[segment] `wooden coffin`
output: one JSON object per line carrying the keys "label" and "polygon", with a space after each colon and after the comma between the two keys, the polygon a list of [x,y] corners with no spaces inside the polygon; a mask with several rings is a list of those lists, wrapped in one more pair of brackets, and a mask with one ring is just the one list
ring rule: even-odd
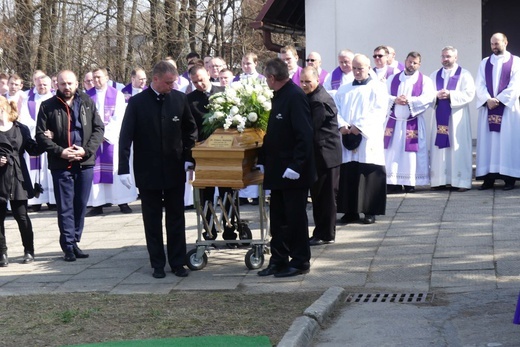
{"label": "wooden coffin", "polygon": [[257,161],[258,152],[262,145],[264,133],[261,129],[246,129],[241,133],[234,129],[217,129],[209,138],[195,146],[192,150],[192,154],[196,162],[195,174],[195,178],[191,185],[198,188],[213,187],[228,187],[236,189],[240,189],[249,185],[260,184],[263,182],[263,174],[254,169]]}

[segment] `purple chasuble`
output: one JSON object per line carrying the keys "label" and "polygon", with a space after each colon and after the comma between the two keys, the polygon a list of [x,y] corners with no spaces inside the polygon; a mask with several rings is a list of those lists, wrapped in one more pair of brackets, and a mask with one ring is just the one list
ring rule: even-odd
{"label": "purple chasuble", "polygon": [[[502,66],[501,74],[498,86],[498,90],[496,94],[493,93],[493,66],[490,61],[492,57],[489,57],[486,63],[485,68],[485,77],[487,90],[490,95],[494,97],[499,94],[508,86],[510,79],[513,60],[514,55],[511,55],[509,60],[503,63]],[[492,110],[488,108],[488,117],[489,131],[500,132],[502,117],[504,112],[505,106],[501,101],[498,106]]]}
{"label": "purple chasuble", "polygon": [[[450,147],[449,134],[449,121],[451,114],[451,105],[449,99],[445,99],[441,100],[437,100],[436,117],[437,128],[435,144],[437,146],[440,148],[445,148]],[[453,90],[455,89],[460,78],[461,72],[461,67],[459,66],[454,75],[449,78],[447,85],[447,90]],[[437,91],[444,89],[444,81],[442,74],[443,69],[441,68],[438,72],[436,76],[436,85]]]}
{"label": "purple chasuble", "polygon": [[128,101],[132,95],[132,85],[131,83],[127,85],[121,90],[125,98],[125,102],[128,103]]}
{"label": "purple chasuble", "polygon": [[331,77],[331,86],[333,90],[338,90],[341,85],[341,81],[343,76],[343,72],[340,67],[337,67],[337,68],[333,70]]}
{"label": "purple chasuble", "polygon": [[323,85],[325,79],[328,74],[328,72],[323,69],[322,69],[320,74],[319,75],[319,81],[320,85]]}
{"label": "purple chasuble", "polygon": [[[407,120],[406,129],[406,136],[405,151],[410,152],[418,152],[418,120],[411,113]],[[394,111],[395,103],[387,122],[384,137],[384,148],[387,149],[393,136],[396,123],[396,119]],[[419,97],[422,93],[423,74],[419,72],[418,78],[412,89],[412,96]],[[397,96],[398,88],[401,82],[399,76],[405,72],[400,72],[394,76],[391,85],[390,92],[392,96]]]}
{"label": "purple chasuble", "polygon": [[388,77],[392,76],[394,73],[394,68],[390,66],[388,66],[387,69],[387,71],[385,75],[385,78],[388,79]]}
{"label": "purple chasuble", "polygon": [[[27,104],[30,116],[33,120],[36,120],[36,109],[35,94],[32,88],[29,91],[28,96],[28,100]],[[30,156],[30,170],[40,170],[41,168],[41,163],[40,156]]]}
{"label": "purple chasuble", "polygon": [[[107,184],[113,184],[113,169],[114,149],[114,145],[104,141],[97,150],[94,171],[93,183],[96,184],[102,183]],[[117,89],[107,86],[104,103],[104,111],[102,119],[105,125],[107,125],[114,113],[117,95]],[[86,92],[96,104],[97,99],[96,88],[92,88]]]}

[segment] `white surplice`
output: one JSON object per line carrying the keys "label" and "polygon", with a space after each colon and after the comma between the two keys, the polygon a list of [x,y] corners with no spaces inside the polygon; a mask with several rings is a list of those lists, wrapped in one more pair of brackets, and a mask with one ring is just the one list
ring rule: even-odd
{"label": "white surplice", "polygon": [[[427,109],[432,106],[435,95],[435,91],[431,79],[427,76],[423,75],[422,89],[422,94],[418,96],[412,96],[413,85],[418,81],[419,72],[415,72],[414,74],[409,76],[403,73],[397,74],[389,77],[387,81],[387,87],[390,95],[390,90],[393,79],[399,76],[400,82],[398,89],[397,96],[404,95],[408,97],[409,105],[395,105],[394,111],[396,120],[393,136],[388,147],[385,151],[385,155],[387,178],[387,184],[412,186],[429,184],[429,163],[424,114]],[[406,130],[408,119],[410,115],[417,117],[418,123],[418,152],[409,152],[405,151],[406,136]],[[395,101],[396,97],[391,95],[389,97],[391,106]]]}
{"label": "white surplice", "polygon": [[[520,59],[506,51],[502,56],[493,55],[481,61],[476,79],[476,98],[478,110],[477,154],[476,177],[482,177],[489,173],[497,173],[513,177],[520,178],[520,109],[519,105],[520,89]],[[488,58],[493,66],[493,91],[497,90],[503,63],[513,59],[510,80],[508,86],[499,94],[494,96],[505,105],[500,132],[490,132],[488,124],[488,113],[486,105],[487,100],[493,97],[487,92],[485,76],[485,66]]]}
{"label": "white surplice", "polygon": [[[56,202],[54,192],[52,177],[49,169],[48,168],[47,153],[40,154],[40,165],[41,169],[37,169],[31,170],[30,165],[30,157],[28,153],[25,153],[24,156],[30,176],[32,185],[36,182],[40,183],[43,189],[43,191],[38,198],[33,198],[28,200],[28,205],[38,205],[46,203],[55,204]],[[28,97],[23,98],[18,120],[29,128],[33,140],[35,138],[36,120],[41,102],[42,102],[54,96],[50,91],[49,93],[42,95],[35,93],[34,100],[35,104],[34,113],[35,111],[34,120],[29,110],[28,103]]]}
{"label": "white surplice", "polygon": [[[435,145],[437,126],[434,110],[431,119],[430,154],[430,171],[431,187],[446,185],[459,188],[471,188],[472,174],[472,138],[470,112],[469,105],[474,98],[475,94],[475,86],[473,78],[467,70],[461,69],[460,77],[454,90],[449,90],[450,96],[449,100],[452,111],[449,120],[448,130],[449,134],[450,147],[444,148],[440,148]],[[459,66],[456,63],[452,69],[441,69],[444,83],[441,89],[446,89],[449,80],[455,73]],[[437,91],[436,77],[439,70],[437,70],[430,75]]]}
{"label": "white surplice", "polygon": [[[109,122],[105,122],[104,139],[114,146],[113,165],[113,184],[99,183],[93,184],[87,206],[101,206],[108,203],[119,205],[132,202],[137,199],[137,191],[135,185],[135,180],[131,179],[134,185],[129,189],[121,183],[117,176],[118,160],[118,151],[119,135],[126,107],[125,97],[122,92],[118,91],[117,94],[114,112]],[[96,89],[96,107],[100,116],[104,121],[104,109],[106,89],[102,90]]]}
{"label": "white surplice", "polygon": [[385,161],[383,141],[384,130],[389,96],[385,84],[379,81],[373,79],[365,85],[352,85],[352,83],[341,86],[335,96],[334,100],[338,109],[338,128],[350,125],[355,125],[363,134],[362,140],[358,148],[354,150],[348,150],[342,145],[342,163],[355,162],[385,166]]}

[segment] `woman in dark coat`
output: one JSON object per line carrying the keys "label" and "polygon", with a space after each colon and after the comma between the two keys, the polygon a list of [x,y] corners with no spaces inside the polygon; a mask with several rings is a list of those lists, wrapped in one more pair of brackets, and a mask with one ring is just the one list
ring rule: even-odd
{"label": "woman in dark coat", "polygon": [[18,117],[16,103],[7,101],[4,97],[0,96],[0,267],[8,265],[7,249],[4,223],[7,211],[7,204],[9,200],[13,216],[17,222],[21,236],[24,249],[23,264],[34,262],[34,237],[31,222],[27,212],[27,200],[35,196],[24,156],[24,151],[34,156],[42,154],[36,143],[31,137],[28,127],[18,122]]}

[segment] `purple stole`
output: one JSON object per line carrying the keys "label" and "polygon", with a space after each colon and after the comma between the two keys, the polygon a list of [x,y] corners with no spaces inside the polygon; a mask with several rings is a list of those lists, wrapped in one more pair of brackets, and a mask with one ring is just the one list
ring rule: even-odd
{"label": "purple stole", "polygon": [[[28,100],[27,104],[29,112],[30,115],[33,120],[36,120],[36,108],[35,95],[33,88],[31,88],[28,93]],[[30,156],[30,170],[40,170],[41,168],[41,163],[40,156]]]}
{"label": "purple stole", "polygon": [[[97,150],[94,171],[93,183],[96,184],[100,183],[111,184],[113,183],[113,169],[114,145],[104,141]],[[114,113],[116,104],[117,93],[117,89],[107,86],[104,103],[104,112],[102,118],[105,125],[107,125]],[[96,104],[97,99],[96,88],[91,88],[86,92]]]}
{"label": "purple stole", "polygon": [[[127,85],[121,90],[121,91],[125,97],[125,101],[127,104],[129,100],[132,95],[132,85],[131,83]],[[147,90],[147,86],[145,85],[142,90],[144,91],[146,88]]]}
{"label": "purple stole", "polygon": [[[491,57],[487,61],[485,67],[485,77],[487,90],[489,94],[493,97],[499,94],[508,86],[510,79],[513,60],[514,55],[511,55],[509,60],[503,63],[497,92],[495,95],[493,92],[493,66],[490,61]],[[501,101],[498,106],[492,110],[488,108],[488,117],[489,131],[500,132],[501,126],[502,117],[504,112],[505,106]]]}
{"label": "purple stole", "polygon": [[291,78],[294,83],[298,86],[300,85],[300,76],[302,68],[298,66],[297,69]]}
{"label": "purple stole", "polygon": [[[437,100],[436,117],[437,129],[437,133],[435,143],[439,148],[445,148],[450,147],[449,134],[449,121],[451,114],[451,110],[450,100],[446,99],[441,100]],[[461,74],[461,67],[459,66],[455,73],[448,81],[446,90],[454,90],[456,87]],[[438,91],[444,88],[444,80],[442,74],[443,69],[441,68],[438,72],[436,76],[436,87]]]}
{"label": "purple stole", "polygon": [[[408,120],[407,118],[405,151],[410,152],[418,152],[418,122],[417,117],[413,117],[410,113]],[[396,120],[394,111],[395,103],[387,122],[384,137],[384,148],[387,149],[389,145],[393,135],[396,123]],[[423,77],[422,73],[419,72],[418,78],[412,89],[412,96],[420,96],[422,93],[422,89]],[[392,96],[397,96],[398,88],[401,82],[399,77],[405,72],[400,72],[394,76],[391,85],[390,92]]]}
{"label": "purple stole", "polygon": [[341,85],[341,81],[343,76],[343,72],[339,66],[333,70],[331,77],[331,86],[333,90],[338,90]]}
{"label": "purple stole", "polygon": [[322,70],[319,76],[319,81],[320,85],[323,85],[325,79],[328,74],[328,72],[323,69]]}

